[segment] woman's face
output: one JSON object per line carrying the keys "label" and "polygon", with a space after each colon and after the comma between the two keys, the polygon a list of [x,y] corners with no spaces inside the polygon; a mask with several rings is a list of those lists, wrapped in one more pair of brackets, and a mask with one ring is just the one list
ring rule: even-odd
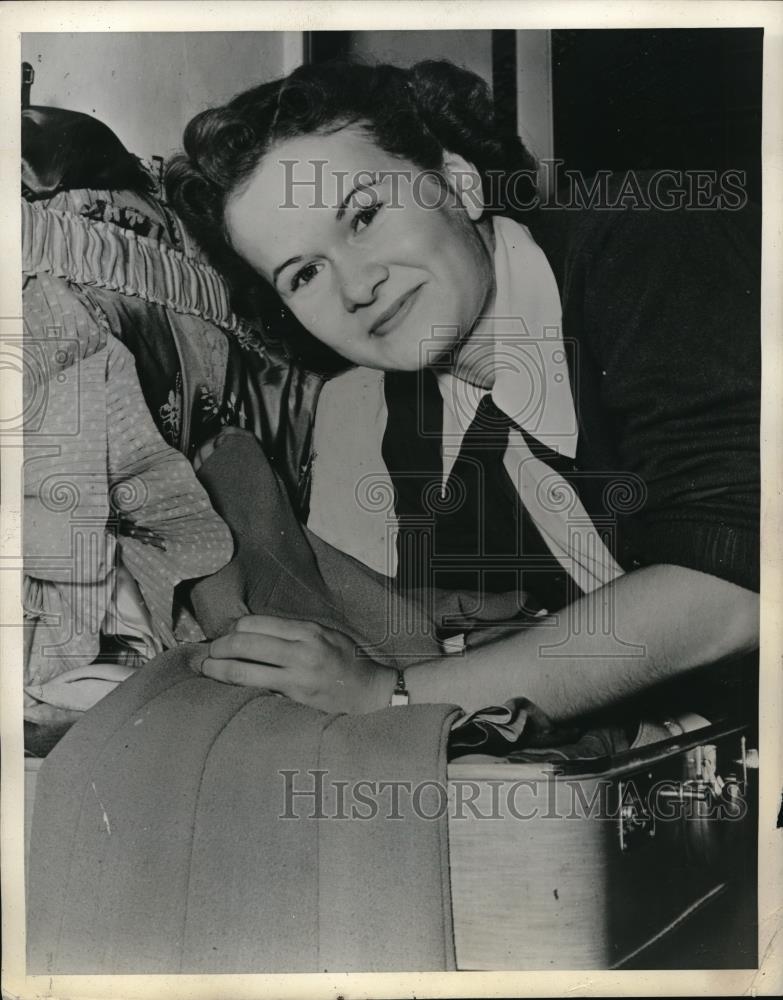
{"label": "woman's face", "polygon": [[[352,363],[385,370],[415,370],[432,362],[462,340],[476,323],[493,289],[490,225],[476,222],[482,211],[469,198],[461,199],[437,177],[381,150],[359,129],[347,128],[333,134],[307,136],[281,142],[262,161],[248,182],[229,199],[225,214],[227,230],[234,249],[271,284],[306,329]],[[458,157],[445,161],[453,173]]]}

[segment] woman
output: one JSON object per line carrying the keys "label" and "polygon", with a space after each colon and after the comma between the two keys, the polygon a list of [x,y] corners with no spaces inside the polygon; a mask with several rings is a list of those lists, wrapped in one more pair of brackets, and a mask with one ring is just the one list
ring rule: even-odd
{"label": "woman", "polygon": [[[252,308],[270,287],[313,339],[358,368],[325,384],[317,414],[308,523],[322,538],[373,566],[364,549],[351,553],[351,521],[339,520],[358,481],[340,484],[335,468],[386,474],[396,492],[396,566],[374,566],[395,578],[401,592],[425,592],[443,636],[476,619],[514,619],[507,635],[456,657],[430,656],[402,670],[357,655],[356,641],[322,623],[315,629],[295,607],[241,619],[231,632],[213,641],[203,671],[217,680],[265,687],[327,711],[368,712],[398,700],[457,703],[469,710],[524,694],[556,719],[593,712],[699,668],[746,655],[758,645],[757,550],[758,470],[758,278],[754,229],[741,213],[658,209],[552,213],[530,212],[527,228],[511,217],[530,202],[532,161],[518,139],[496,130],[488,90],[478,78],[447,63],[422,63],[410,70],[352,65],[308,66],[195,117],[185,133],[185,153],[169,167],[168,192],[188,227]],[[463,622],[446,621],[438,605],[444,594],[479,596]],[[416,522],[428,523],[434,553],[415,552]],[[355,409],[341,427],[333,400],[338,388]],[[618,483],[626,496],[606,503]]]}

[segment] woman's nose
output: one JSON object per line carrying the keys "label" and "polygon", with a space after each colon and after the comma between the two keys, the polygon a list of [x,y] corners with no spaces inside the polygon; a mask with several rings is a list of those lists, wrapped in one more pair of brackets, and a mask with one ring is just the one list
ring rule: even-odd
{"label": "woman's nose", "polygon": [[389,278],[388,268],[381,263],[356,257],[351,258],[340,265],[341,288],[345,307],[350,312],[354,312],[360,308],[372,304],[376,299],[379,287]]}

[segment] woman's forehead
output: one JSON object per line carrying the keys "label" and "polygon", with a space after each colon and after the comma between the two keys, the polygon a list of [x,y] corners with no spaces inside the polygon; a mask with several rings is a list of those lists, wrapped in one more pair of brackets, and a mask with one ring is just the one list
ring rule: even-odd
{"label": "woman's forehead", "polygon": [[366,185],[371,176],[405,168],[402,162],[376,145],[372,138],[355,125],[330,134],[317,134],[293,138],[278,143],[262,160],[246,188],[255,187],[257,195],[283,209],[308,208],[337,209],[356,185]]}

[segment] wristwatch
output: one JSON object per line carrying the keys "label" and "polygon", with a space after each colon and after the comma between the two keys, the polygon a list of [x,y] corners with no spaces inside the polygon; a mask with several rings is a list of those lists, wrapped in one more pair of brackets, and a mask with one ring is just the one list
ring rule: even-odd
{"label": "wristwatch", "polygon": [[408,705],[410,700],[408,691],[405,683],[404,672],[395,667],[397,676],[396,685],[390,699],[390,706],[395,706]]}

